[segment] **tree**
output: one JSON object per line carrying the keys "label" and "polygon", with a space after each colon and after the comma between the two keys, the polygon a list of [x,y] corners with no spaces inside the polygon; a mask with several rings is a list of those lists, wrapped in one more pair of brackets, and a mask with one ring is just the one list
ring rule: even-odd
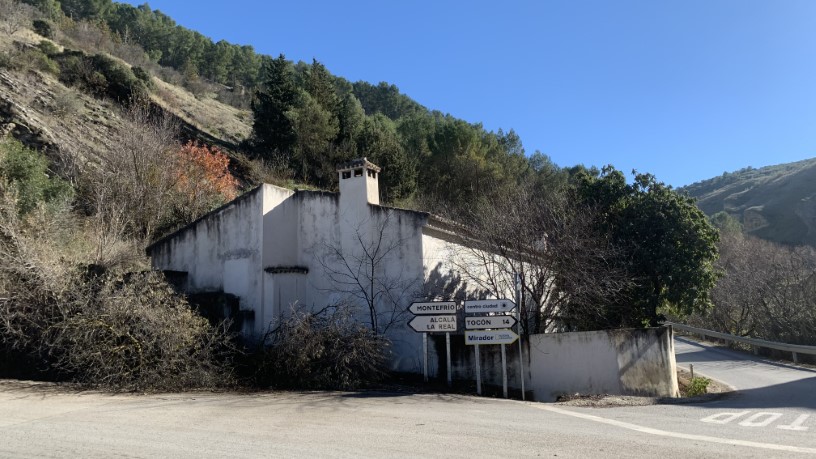
{"label": "tree", "polygon": [[298,96],[290,63],[286,60],[282,53],[278,58],[264,62],[262,73],[262,84],[256,95],[256,99],[251,106],[254,116],[253,135],[262,156],[275,156],[288,155],[294,147],[297,137],[293,121],[288,114],[295,106]]}
{"label": "tree", "polygon": [[338,99],[332,76],[323,64],[314,59],[313,62],[307,73],[306,90],[318,104],[335,117],[338,110]]}
{"label": "tree", "polygon": [[391,202],[409,197],[413,194],[417,186],[417,164],[415,159],[406,154],[401,145],[393,122],[380,113],[366,118],[358,138],[359,156],[367,157],[382,167],[383,173],[379,182],[384,201]]}
{"label": "tree", "polygon": [[389,264],[393,264],[404,241],[398,236],[401,232],[395,230],[398,223],[393,210],[388,209],[372,215],[370,219],[358,223],[353,233],[344,246],[343,241],[323,244],[319,249],[322,255],[317,259],[332,285],[331,292],[339,292],[345,295],[344,301],[362,308],[367,316],[372,332],[376,335],[382,335],[393,325],[403,320],[406,314],[405,307],[400,300],[403,294],[416,286],[416,279],[404,279],[401,271],[395,272],[388,271]]}
{"label": "tree", "polygon": [[634,174],[633,184],[628,184],[623,174],[608,165],[597,178],[583,173],[578,180],[577,191],[583,205],[599,209],[596,225],[622,253],[609,261],[627,273],[633,284],[618,300],[606,302],[603,320],[594,324],[599,328],[654,326],[660,323],[666,311],[680,317],[710,308],[710,292],[718,276],[716,268],[718,234],[706,217],[695,205],[693,199],[679,194],[649,174]]}
{"label": "tree", "polygon": [[690,324],[731,334],[788,343],[809,345],[816,344],[813,333],[816,322],[816,253],[812,247],[789,247],[745,235],[738,231],[724,231],[719,244],[720,258],[716,266],[724,273],[712,291],[713,309],[706,314],[697,314],[687,319]]}
{"label": "tree", "polygon": [[325,186],[334,182],[336,176],[335,163],[329,154],[332,146],[332,141],[337,135],[338,129],[336,117],[319,105],[308,93],[301,91],[299,106],[289,111],[286,115],[294,130],[297,141],[293,146],[293,154],[290,163],[299,178],[304,181],[313,183],[319,186]]}
{"label": "tree", "polygon": [[216,207],[236,197],[238,182],[229,171],[229,158],[217,148],[197,144],[190,141],[177,150],[176,185],[176,191],[173,206],[174,219],[181,224],[189,223],[199,216]]}
{"label": "tree", "polygon": [[502,297],[513,291],[514,275],[518,273],[521,290],[520,307],[521,323],[524,333],[540,333],[570,325],[572,329],[585,329],[584,323],[576,324],[576,318],[595,317],[600,315],[597,305],[603,301],[614,298],[629,285],[625,274],[606,262],[618,253],[616,248],[593,227],[593,211],[576,206],[573,196],[562,191],[549,193],[527,185],[505,195],[495,196],[470,208],[456,218],[463,223],[459,231],[470,235],[469,241],[453,253],[454,264],[478,289],[494,297]]}

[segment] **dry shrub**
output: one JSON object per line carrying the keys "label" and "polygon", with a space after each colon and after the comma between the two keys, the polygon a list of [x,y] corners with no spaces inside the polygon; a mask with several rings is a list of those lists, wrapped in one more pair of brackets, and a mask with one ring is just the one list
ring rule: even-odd
{"label": "dry shrub", "polygon": [[[0,183],[0,330],[0,371],[11,372],[16,376],[43,377],[42,371],[52,378],[74,380],[84,385],[112,390],[133,390],[152,391],[225,386],[232,383],[230,359],[231,341],[224,327],[214,327],[191,310],[185,299],[174,292],[159,273],[150,273],[125,276],[121,271],[80,263],[89,256],[74,239],[79,238],[73,216],[67,209],[56,211],[40,207],[20,217],[14,195]],[[20,368],[7,368],[23,362],[33,366],[28,374],[20,375]]]}
{"label": "dry shrub", "polygon": [[44,341],[56,367],[83,384],[118,390],[173,390],[220,387],[231,382],[227,356],[230,349],[230,342],[224,328],[212,328],[206,319],[192,311],[185,299],[176,294],[160,274],[152,272],[131,276],[109,276],[79,280],[73,284],[84,287],[78,291],[71,314],[62,317],[47,330]]}
{"label": "dry shrub", "polygon": [[0,0],[0,32],[8,35],[12,35],[16,32],[29,26],[34,16],[34,8],[30,5],[22,3],[16,0]]}
{"label": "dry shrub", "polygon": [[256,384],[265,387],[308,389],[354,389],[380,381],[386,374],[386,365],[390,343],[384,337],[376,335],[353,317],[348,306],[314,313],[293,311],[290,317],[268,333],[263,348],[256,356]]}

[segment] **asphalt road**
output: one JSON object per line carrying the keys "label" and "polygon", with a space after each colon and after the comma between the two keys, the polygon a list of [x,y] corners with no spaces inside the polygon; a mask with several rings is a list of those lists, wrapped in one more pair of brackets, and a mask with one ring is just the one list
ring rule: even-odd
{"label": "asphalt road", "polygon": [[605,408],[590,408],[434,394],[384,393],[339,393],[185,394],[139,396],[68,392],[51,386],[10,381],[0,382],[0,457],[458,457],[788,457],[816,455],[816,420],[814,405],[816,373],[705,348],[677,340],[678,363],[694,363],[695,371],[707,374],[742,389],[737,395],[709,403]]}

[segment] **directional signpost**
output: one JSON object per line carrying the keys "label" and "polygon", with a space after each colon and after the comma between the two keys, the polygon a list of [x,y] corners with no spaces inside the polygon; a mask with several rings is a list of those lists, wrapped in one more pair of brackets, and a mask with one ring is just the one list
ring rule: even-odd
{"label": "directional signpost", "polygon": [[518,339],[518,335],[509,329],[517,322],[514,317],[502,314],[512,311],[516,305],[511,299],[490,299],[486,300],[468,300],[464,302],[465,313],[469,315],[465,319],[466,324],[465,345],[475,345],[475,353],[477,380],[477,393],[481,396],[481,377],[480,344],[501,344],[503,387],[504,398],[508,398],[507,379],[506,350],[504,345],[513,343]]}
{"label": "directional signpost", "polygon": [[408,310],[416,316],[408,324],[414,331],[423,333],[424,380],[428,382],[428,348],[427,339],[428,333],[437,332],[445,332],[446,336],[447,364],[447,381],[449,386],[452,385],[450,339],[450,332],[455,332],[458,330],[457,325],[456,315],[457,310],[456,303],[452,301],[434,301],[432,302],[416,302],[412,303]]}
{"label": "directional signpost", "polygon": [[494,299],[490,300],[469,300],[465,301],[465,314],[484,313],[502,313],[511,311],[515,308],[515,304],[512,300],[506,299]]}
{"label": "directional signpost", "polygon": [[516,333],[508,329],[502,329],[498,330],[490,330],[468,331],[465,334],[465,344],[470,345],[499,344],[505,345],[514,343],[519,337]]}
{"label": "directional signpost", "polygon": [[457,329],[456,315],[434,315],[432,316],[416,316],[409,322],[409,326],[415,331],[420,332],[455,332]]}
{"label": "directional signpost", "polygon": [[415,315],[440,314],[456,314],[456,303],[452,301],[439,301],[437,302],[418,302],[412,303],[408,311]]}
{"label": "directional signpost", "polygon": [[498,316],[474,317],[465,317],[465,328],[468,330],[495,329],[510,328],[515,325],[517,321],[515,317],[502,315]]}

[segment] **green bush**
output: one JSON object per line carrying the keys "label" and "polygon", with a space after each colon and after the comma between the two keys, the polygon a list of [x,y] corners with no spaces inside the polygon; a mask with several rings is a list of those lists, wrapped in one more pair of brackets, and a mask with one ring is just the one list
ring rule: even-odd
{"label": "green bush", "polygon": [[105,55],[98,54],[89,58],[94,69],[105,77],[107,84],[107,95],[123,103],[126,103],[132,100],[140,100],[146,98],[147,94],[147,88],[143,82],[136,77],[131,69],[125,65]]}
{"label": "green bush", "polygon": [[702,377],[693,377],[689,383],[687,390],[687,396],[692,397],[708,393],[707,392],[707,388],[711,381],[710,379]]}
{"label": "green bush", "polygon": [[[127,66],[108,56],[100,54],[88,56],[79,51],[67,50],[56,57],[60,65],[61,71],[60,78],[66,85],[83,85],[88,91],[97,96],[108,96],[122,103],[147,99],[148,85],[141,79]],[[143,77],[150,78],[142,69]]]}
{"label": "green bush", "polygon": [[0,143],[0,181],[5,183],[16,192],[17,204],[17,209],[20,215],[27,214],[40,205],[61,205],[73,198],[73,190],[69,183],[56,177],[49,177],[48,160],[40,153],[26,147],[14,139],[6,139]]}
{"label": "green bush", "polygon": [[136,78],[144,83],[147,88],[151,88],[153,84],[150,74],[141,67],[135,66],[131,68],[133,73]]}
{"label": "green bush", "polygon": [[38,47],[45,55],[49,56],[54,56],[60,54],[59,48],[52,42],[48,40],[41,40],[39,44],[38,43]]}
{"label": "green bush", "polygon": [[33,28],[36,33],[46,38],[53,38],[53,33],[54,33],[52,24],[45,20],[38,19],[33,21]]}

